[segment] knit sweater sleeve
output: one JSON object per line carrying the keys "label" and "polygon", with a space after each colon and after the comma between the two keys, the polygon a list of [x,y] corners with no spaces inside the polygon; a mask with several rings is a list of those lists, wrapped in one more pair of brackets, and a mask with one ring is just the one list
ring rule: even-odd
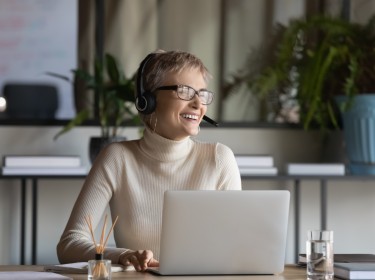
{"label": "knit sweater sleeve", "polygon": [[223,190],[242,190],[241,178],[237,163],[233,152],[230,148],[222,144],[218,143],[216,147],[217,168],[219,172],[219,177],[220,175],[218,189]]}
{"label": "knit sweater sleeve", "polygon": [[[95,249],[86,219],[86,218],[91,217],[93,229],[96,229],[106,209],[114,191],[113,187],[118,185],[118,173],[121,167],[122,162],[119,156],[120,147],[116,144],[111,144],[99,154],[86,179],[74,206],[68,222],[59,242],[57,246],[57,253],[60,263],[66,263],[84,261],[95,258]],[[112,260],[113,263],[118,263],[119,256],[127,249],[115,248],[110,248],[106,247],[104,258]],[[111,217],[113,222],[115,217]],[[97,234],[96,238],[101,238]],[[108,223],[110,226],[110,217]],[[96,233],[100,235],[100,231]]]}

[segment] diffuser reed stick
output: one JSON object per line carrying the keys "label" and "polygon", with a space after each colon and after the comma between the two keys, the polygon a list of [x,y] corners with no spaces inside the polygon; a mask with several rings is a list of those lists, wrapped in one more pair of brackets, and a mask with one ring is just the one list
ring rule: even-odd
{"label": "diffuser reed stick", "polygon": [[92,278],[95,279],[108,279],[109,274],[110,272],[107,268],[103,259],[103,255],[110,235],[112,232],[114,227],[117,222],[118,218],[118,216],[117,216],[110,229],[107,235],[105,235],[106,230],[107,226],[107,214],[106,214],[100,237],[100,241],[101,242],[97,243],[94,235],[94,231],[92,225],[91,217],[90,216],[85,218],[87,224],[89,228],[92,240],[94,244],[96,253],[95,258],[96,262],[92,272]]}

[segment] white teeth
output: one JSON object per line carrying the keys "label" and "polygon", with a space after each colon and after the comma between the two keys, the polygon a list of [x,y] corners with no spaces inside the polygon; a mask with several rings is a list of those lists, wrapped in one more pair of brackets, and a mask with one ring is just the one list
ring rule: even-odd
{"label": "white teeth", "polygon": [[180,115],[184,118],[196,120],[198,119],[198,116],[197,115],[185,114]]}

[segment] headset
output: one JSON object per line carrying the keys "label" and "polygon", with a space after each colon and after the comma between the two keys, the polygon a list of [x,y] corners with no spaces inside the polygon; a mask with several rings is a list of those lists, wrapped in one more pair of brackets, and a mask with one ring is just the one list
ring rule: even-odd
{"label": "headset", "polygon": [[[143,77],[145,69],[148,63],[157,53],[149,53],[140,64],[137,75],[136,88],[137,94],[135,102],[136,109],[141,113],[146,115],[150,114],[154,112],[156,108],[156,98],[153,93],[149,91],[145,91],[143,84]],[[213,120],[205,115],[204,115],[202,119],[215,126],[218,126],[218,123]]]}
{"label": "headset", "polygon": [[139,68],[137,75],[136,87],[137,93],[135,104],[136,107],[139,112],[146,115],[153,113],[156,107],[156,98],[154,94],[152,92],[144,90],[144,86],[143,77],[145,69],[148,63],[155,55],[155,53],[152,53],[147,55],[140,65]]}

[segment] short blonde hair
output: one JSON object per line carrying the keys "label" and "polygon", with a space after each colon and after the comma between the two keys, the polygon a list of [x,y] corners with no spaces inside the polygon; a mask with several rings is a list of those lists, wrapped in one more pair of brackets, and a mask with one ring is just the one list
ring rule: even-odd
{"label": "short blonde hair", "polygon": [[[158,50],[153,52],[153,56],[148,60],[143,70],[142,75],[142,85],[144,90],[148,92],[153,92],[157,88],[164,85],[165,76],[169,73],[173,72],[175,73],[179,73],[184,70],[189,69],[198,69],[202,75],[207,85],[210,79],[212,77],[208,70],[200,59],[194,55],[190,53],[182,51],[170,51]],[[137,76],[140,75],[140,69],[138,69]],[[137,91],[136,95],[140,93]]]}

